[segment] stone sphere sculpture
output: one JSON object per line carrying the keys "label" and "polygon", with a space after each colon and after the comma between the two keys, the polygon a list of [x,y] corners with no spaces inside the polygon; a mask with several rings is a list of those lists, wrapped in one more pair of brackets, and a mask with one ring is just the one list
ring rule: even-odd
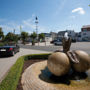
{"label": "stone sphere sculpture", "polygon": [[51,54],[48,59],[47,64],[48,68],[50,71],[52,73],[57,76],[61,76],[67,73],[70,69],[70,62],[68,57],[65,53],[61,52],[55,52]]}
{"label": "stone sphere sculpture", "polygon": [[87,71],[90,67],[90,56],[85,52],[80,50],[76,50],[75,52],[77,59],[79,62],[80,63],[72,63],[72,66],[75,71],[79,72],[83,72]]}

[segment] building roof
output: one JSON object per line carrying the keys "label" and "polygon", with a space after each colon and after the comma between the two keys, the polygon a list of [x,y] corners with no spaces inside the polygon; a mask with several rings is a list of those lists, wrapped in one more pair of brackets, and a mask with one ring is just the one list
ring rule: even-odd
{"label": "building roof", "polygon": [[90,25],[84,25],[81,29],[81,31],[90,31]]}
{"label": "building roof", "polygon": [[81,28],[90,28],[90,25],[85,25]]}

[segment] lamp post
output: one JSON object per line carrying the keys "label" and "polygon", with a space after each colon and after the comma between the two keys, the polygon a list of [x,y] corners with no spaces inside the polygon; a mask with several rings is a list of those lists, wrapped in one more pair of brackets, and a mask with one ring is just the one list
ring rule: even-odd
{"label": "lamp post", "polygon": [[14,28],[13,32],[15,35],[15,31],[16,31]]}
{"label": "lamp post", "polygon": [[38,35],[38,20],[37,15],[35,18],[36,30],[37,38],[38,44],[39,46]]}

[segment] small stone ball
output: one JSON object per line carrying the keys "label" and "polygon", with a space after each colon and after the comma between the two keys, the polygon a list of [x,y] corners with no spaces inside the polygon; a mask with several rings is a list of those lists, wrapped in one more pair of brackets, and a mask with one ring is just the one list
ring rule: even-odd
{"label": "small stone ball", "polygon": [[73,63],[73,65],[72,65],[75,71],[79,72],[83,72],[87,71],[90,67],[90,56],[85,52],[80,50],[76,50],[76,52],[75,50],[76,56],[79,61],[79,63]]}
{"label": "small stone ball", "polygon": [[57,76],[61,76],[64,75],[69,71],[70,67],[70,63],[69,59],[65,53],[61,52],[55,52],[51,54],[48,59],[47,64],[49,71],[53,74]]}

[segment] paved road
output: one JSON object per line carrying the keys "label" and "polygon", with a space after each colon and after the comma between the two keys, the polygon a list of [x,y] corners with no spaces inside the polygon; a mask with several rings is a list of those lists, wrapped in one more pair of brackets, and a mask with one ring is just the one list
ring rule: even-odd
{"label": "paved road", "polygon": [[15,56],[11,57],[8,57],[0,58],[0,82],[1,82],[3,78],[4,78],[6,74],[9,70],[11,66],[15,63],[18,57],[28,54],[33,54],[37,53],[35,54],[40,53],[47,53],[47,51],[34,50],[30,49],[29,50],[27,49],[22,49],[21,47],[19,54],[18,52]]}
{"label": "paved road", "polygon": [[[57,46],[51,45],[43,46],[45,45],[41,46],[37,46],[25,45],[19,45],[23,48],[28,49],[40,50],[45,51],[51,51],[51,52],[56,50],[60,48],[61,50],[62,48],[62,46]],[[71,46],[71,50],[82,50],[88,53],[89,55],[90,53],[90,42],[78,42],[76,43],[72,43]]]}

